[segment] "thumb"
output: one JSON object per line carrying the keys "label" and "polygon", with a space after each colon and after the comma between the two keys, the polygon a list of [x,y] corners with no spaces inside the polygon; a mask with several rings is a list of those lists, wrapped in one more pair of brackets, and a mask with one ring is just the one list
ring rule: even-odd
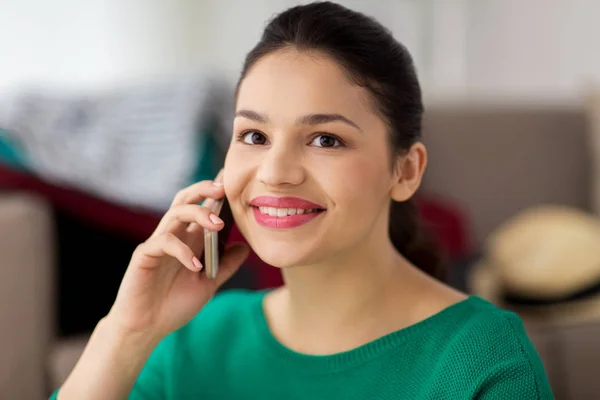
{"label": "thumb", "polygon": [[244,244],[234,244],[226,247],[225,251],[220,263],[219,270],[216,277],[216,285],[219,287],[232,277],[249,255],[250,249],[248,245]]}

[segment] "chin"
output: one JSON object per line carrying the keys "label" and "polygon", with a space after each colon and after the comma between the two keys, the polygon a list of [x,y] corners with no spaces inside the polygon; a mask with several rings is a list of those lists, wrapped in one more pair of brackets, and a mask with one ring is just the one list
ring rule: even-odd
{"label": "chin", "polygon": [[283,269],[295,266],[307,264],[311,262],[310,251],[306,251],[293,245],[273,245],[266,244],[260,245],[252,246],[255,253],[262,261],[272,266]]}
{"label": "chin", "polygon": [[324,251],[329,247],[323,245],[323,228],[313,226],[317,221],[311,222],[305,226],[292,229],[267,229],[257,224],[254,220],[254,215],[242,215],[237,218],[238,228],[256,255],[267,264],[282,269],[303,265],[310,265],[327,256]]}

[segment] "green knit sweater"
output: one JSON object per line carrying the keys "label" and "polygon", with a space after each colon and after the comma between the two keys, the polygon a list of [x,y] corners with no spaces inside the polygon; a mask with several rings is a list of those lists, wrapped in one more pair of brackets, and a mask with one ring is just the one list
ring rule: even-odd
{"label": "green knit sweater", "polygon": [[154,351],[141,373],[130,396],[131,400],[152,399],[184,400],[189,399],[257,400],[262,399],[350,400],[419,399],[467,399],[506,400],[553,399],[543,366],[524,330],[521,320],[513,313],[503,310],[476,296],[472,296],[423,321],[350,351],[328,356],[316,356],[297,353],[280,344],[270,332],[262,308],[263,292],[233,290],[217,295],[188,325],[164,339]]}

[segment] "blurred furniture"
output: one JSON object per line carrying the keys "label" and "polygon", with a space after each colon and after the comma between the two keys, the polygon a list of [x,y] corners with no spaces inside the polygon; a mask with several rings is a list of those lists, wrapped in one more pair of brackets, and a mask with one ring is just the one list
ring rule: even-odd
{"label": "blurred furniture", "polygon": [[562,205],[540,205],[523,211],[509,219],[492,233],[484,243],[483,256],[470,272],[469,283],[471,292],[487,299],[499,306],[519,314],[545,366],[551,384],[557,399],[596,399],[600,393],[600,381],[596,378],[598,371],[596,366],[600,353],[600,221],[594,214]]}
{"label": "blurred furniture", "polygon": [[42,399],[47,397],[47,386],[45,360],[54,331],[54,251],[53,240],[54,236],[51,209],[47,201],[40,197],[18,193],[8,193],[0,191],[0,396],[4,399]]}
{"label": "blurred furniture", "polygon": [[62,88],[33,87],[21,88],[3,98],[3,111],[0,115],[0,160],[5,160],[51,182],[77,189],[108,201],[136,208],[140,207],[164,212],[169,206],[176,192],[201,177],[208,179],[214,177],[220,168],[230,134],[231,109],[228,103],[234,91],[209,73],[197,72],[132,82],[98,91],[91,90],[71,91]]}
{"label": "blurred furniture", "polygon": [[[109,309],[133,249],[152,232],[160,217],[154,213],[146,210],[135,210],[108,202],[79,191],[50,184],[25,171],[0,165],[0,189],[30,193],[45,200],[49,205],[54,224],[56,260],[54,267],[55,282],[57,287],[54,304],[56,305],[56,333],[60,336],[68,336],[88,332]],[[85,259],[85,269],[80,265]]]}
{"label": "blurred furniture", "polygon": [[588,155],[591,161],[590,164],[591,169],[590,174],[591,180],[590,197],[592,209],[597,215],[600,215],[600,90],[596,87],[591,90],[586,96],[584,103],[589,129],[587,131]]}
{"label": "blurred furniture", "polygon": [[563,400],[597,399],[600,393],[600,382],[598,378],[598,359],[600,359],[600,323],[579,324],[571,326],[549,327],[537,327],[526,324],[526,328],[531,339],[539,353],[546,370],[556,399]]}
{"label": "blurred furniture", "polygon": [[467,103],[448,105],[435,104],[427,107],[424,115],[423,136],[428,149],[429,161],[422,188],[427,193],[437,194],[458,204],[463,210],[467,210],[475,245],[481,244],[486,237],[507,218],[528,207],[543,203],[563,204],[586,210],[591,210],[590,158],[587,135],[588,126],[584,109],[576,105],[571,106],[523,104],[484,104]]}
{"label": "blurred furniture", "polygon": [[[546,319],[543,312],[539,312],[540,306],[535,312],[525,307],[519,307],[508,304],[503,301],[498,291],[499,285],[493,269],[484,262],[477,265],[471,269],[470,286],[471,291],[501,307],[515,312],[520,315],[530,338],[541,358],[547,373],[556,400],[567,400],[596,399],[600,393],[600,381],[598,377],[598,361],[600,357],[600,320],[586,319],[577,315],[585,304],[579,304],[579,310],[575,309],[571,310],[568,306],[562,308],[558,313],[563,315],[566,319],[571,319],[573,323],[562,323],[560,315],[554,313]],[[600,308],[600,296],[586,300],[588,308]]]}

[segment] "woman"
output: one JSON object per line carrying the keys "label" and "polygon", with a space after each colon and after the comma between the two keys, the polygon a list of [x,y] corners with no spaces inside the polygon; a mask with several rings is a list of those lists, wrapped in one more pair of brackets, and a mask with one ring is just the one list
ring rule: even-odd
{"label": "woman", "polygon": [[[410,55],[381,25],[365,16],[329,2],[295,7],[279,15],[268,25],[258,45],[248,54],[238,86],[234,130],[224,169],[224,184],[201,181],[178,194],[153,235],[135,251],[112,310],[100,321],[76,367],[58,393],[58,399],[316,399],[546,399],[553,398],[542,366],[517,316],[497,308],[482,299],[457,292],[434,278],[442,275],[421,243],[411,198],[419,186],[427,162],[426,149],[420,141],[422,106],[420,89]],[[197,256],[202,250],[202,227],[219,230],[224,222],[197,204],[205,198],[218,198],[227,195],[237,225],[254,251],[266,262],[282,269],[285,286],[269,292],[229,291],[210,300],[218,286],[228,279],[249,253],[244,246],[229,247],[215,282],[204,279]]]}

